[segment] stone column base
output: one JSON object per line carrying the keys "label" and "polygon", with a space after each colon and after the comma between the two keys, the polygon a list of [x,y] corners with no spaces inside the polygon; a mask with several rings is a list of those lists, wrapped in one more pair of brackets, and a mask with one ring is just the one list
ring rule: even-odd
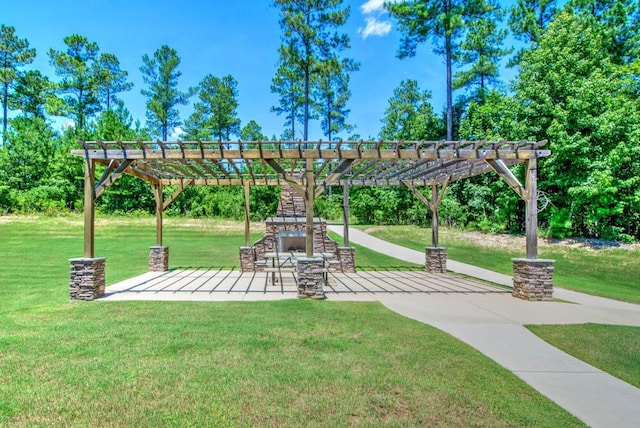
{"label": "stone column base", "polygon": [[513,283],[514,287],[512,295],[515,297],[531,301],[551,301],[553,298],[553,284],[552,277],[554,260],[516,258],[512,259],[514,272]]}
{"label": "stone column base", "polygon": [[355,273],[355,247],[338,247],[337,251],[338,259],[340,262],[341,271],[344,273]]}
{"label": "stone column base", "polygon": [[103,295],[105,291],[105,258],[77,258],[68,260],[71,264],[70,273],[70,296],[71,300],[84,300],[91,301]]}
{"label": "stone column base", "polygon": [[256,271],[255,255],[255,251],[254,247],[246,246],[241,246],[239,252],[240,262],[240,266],[241,272],[251,272]]}
{"label": "stone column base", "polygon": [[169,268],[169,247],[163,246],[150,246],[149,261],[149,271],[167,271]]}
{"label": "stone column base", "polygon": [[442,247],[425,247],[425,254],[426,258],[425,263],[425,270],[430,273],[446,273],[446,269],[447,255],[446,248]]}
{"label": "stone column base", "polygon": [[314,299],[325,299],[323,288],[325,282],[325,278],[323,268],[324,262],[323,258],[305,258],[297,258],[297,275],[298,293],[297,297],[301,299],[309,298]]}

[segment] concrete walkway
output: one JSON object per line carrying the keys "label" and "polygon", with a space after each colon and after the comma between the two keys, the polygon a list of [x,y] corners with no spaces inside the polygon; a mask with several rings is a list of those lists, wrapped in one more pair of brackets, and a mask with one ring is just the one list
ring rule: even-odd
{"label": "concrete walkway", "polygon": [[[524,324],[562,324],[586,322],[640,326],[640,306],[556,288],[553,296],[574,303],[546,302],[528,302],[502,295],[438,295],[418,296],[382,295],[378,298],[385,306],[403,315],[434,326],[469,344],[511,371],[537,390],[591,426],[598,427],[638,427],[640,423],[640,390],[610,375],[563,352],[540,339],[525,328]],[[396,258],[420,264],[424,264],[425,254],[375,238],[357,229],[349,229],[350,241]],[[508,286],[512,285],[511,277],[473,266],[448,260],[448,270]],[[332,231],[342,234],[342,226],[329,226]]]}

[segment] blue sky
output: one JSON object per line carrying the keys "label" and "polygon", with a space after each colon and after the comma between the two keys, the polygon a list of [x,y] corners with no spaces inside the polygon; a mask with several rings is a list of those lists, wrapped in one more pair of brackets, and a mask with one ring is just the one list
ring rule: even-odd
{"label": "blue sky", "polygon": [[[281,33],[278,21],[278,11],[269,0],[217,0],[203,1],[187,0],[177,1],[155,0],[19,0],[3,3],[0,23],[15,27],[18,36],[29,40],[31,47],[37,48],[37,58],[32,66],[55,79],[47,57],[48,49],[64,50],[63,37],[77,33],[98,44],[101,51],[115,54],[120,60],[122,69],[127,70],[135,88],[121,96],[134,118],[145,122],[145,99],[139,92],[144,86],[139,69],[144,54],[151,54],[164,43],[178,52],[181,58],[181,90],[196,85],[208,74],[221,77],[230,73],[238,82],[239,98],[238,113],[243,125],[252,119],[262,126],[264,134],[280,136],[283,129],[284,118],[269,111],[277,102],[277,95],[270,92],[271,80],[275,72]],[[380,8],[382,0],[344,0],[352,10],[347,24],[342,30],[351,37],[351,49],[344,54],[361,63],[360,70],[352,75],[349,123],[356,125],[355,132],[364,138],[377,137],[380,130],[380,121],[394,88],[404,79],[416,79],[422,89],[432,91],[432,103],[437,112],[444,109],[445,76],[443,59],[431,53],[431,45],[423,44],[415,58],[400,60],[395,57],[400,37],[392,27],[389,17]],[[322,135],[317,122],[311,125],[310,139],[321,139]],[[189,105],[181,108],[181,119],[185,120],[192,111],[193,97]]]}

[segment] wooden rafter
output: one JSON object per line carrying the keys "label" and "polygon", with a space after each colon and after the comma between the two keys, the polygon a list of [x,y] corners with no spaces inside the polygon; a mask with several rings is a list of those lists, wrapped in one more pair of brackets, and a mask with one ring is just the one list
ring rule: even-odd
{"label": "wooden rafter", "polygon": [[194,180],[190,179],[182,182],[178,185],[179,187],[174,191],[170,197],[163,202],[163,204],[162,211],[166,210],[171,203],[188,187],[194,184]]}
{"label": "wooden rafter", "polygon": [[295,176],[296,171],[306,170],[308,163],[313,168],[315,191],[314,196],[330,185],[399,186],[408,181],[418,187],[458,180],[495,170],[523,198],[522,188],[512,176],[508,166],[547,156],[551,153],[542,148],[546,142],[429,141],[373,142],[356,141],[336,143],[310,142],[216,142],[186,141],[172,142],[144,141],[80,142],[82,150],[73,150],[74,155],[106,165],[121,165],[125,160],[130,164],[125,173],[165,185],[175,185],[191,179],[195,185],[280,185],[285,182],[300,186],[296,191],[300,193],[305,188],[304,181]]}
{"label": "wooden rafter", "polygon": [[526,189],[504,163],[503,161],[499,160],[486,160],[487,163],[519,196],[519,197],[525,201],[527,201],[527,197],[528,198]]}

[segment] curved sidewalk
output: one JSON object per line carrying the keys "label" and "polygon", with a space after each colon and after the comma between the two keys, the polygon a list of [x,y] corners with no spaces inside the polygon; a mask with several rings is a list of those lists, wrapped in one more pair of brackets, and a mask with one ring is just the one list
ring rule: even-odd
{"label": "curved sidewalk", "polygon": [[[434,326],[469,344],[511,371],[537,390],[591,426],[600,427],[636,427],[640,418],[640,390],[548,344],[525,328],[525,324],[601,323],[640,326],[640,306],[556,288],[553,296],[574,303],[548,302],[529,302],[502,295],[490,296],[456,295],[403,296],[399,295],[381,296],[380,301],[389,308],[403,315]],[[383,241],[356,229],[349,228],[350,241],[392,257],[423,265],[426,257],[423,253]],[[448,270],[511,287],[511,277],[473,266],[448,260]],[[342,226],[329,226],[330,230],[342,235]]]}

